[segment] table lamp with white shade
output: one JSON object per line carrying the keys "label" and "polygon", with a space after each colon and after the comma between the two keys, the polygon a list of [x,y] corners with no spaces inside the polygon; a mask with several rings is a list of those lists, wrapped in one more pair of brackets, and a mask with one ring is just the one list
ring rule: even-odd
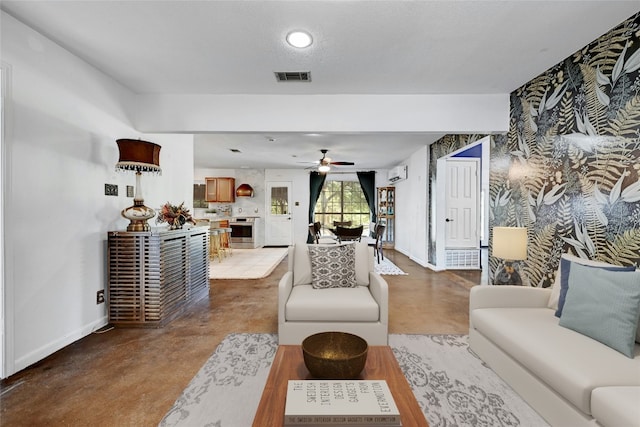
{"label": "table lamp with white shade", "polygon": [[493,227],[492,250],[492,256],[503,259],[504,264],[501,270],[495,275],[494,282],[495,285],[522,285],[522,280],[513,262],[527,259],[527,228],[523,227]]}

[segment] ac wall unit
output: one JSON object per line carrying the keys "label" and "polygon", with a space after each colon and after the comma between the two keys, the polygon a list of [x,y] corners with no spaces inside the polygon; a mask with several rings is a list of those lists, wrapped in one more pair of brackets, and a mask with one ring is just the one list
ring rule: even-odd
{"label": "ac wall unit", "polygon": [[396,182],[407,179],[407,166],[405,165],[401,165],[395,167],[389,171],[388,178],[389,182]]}

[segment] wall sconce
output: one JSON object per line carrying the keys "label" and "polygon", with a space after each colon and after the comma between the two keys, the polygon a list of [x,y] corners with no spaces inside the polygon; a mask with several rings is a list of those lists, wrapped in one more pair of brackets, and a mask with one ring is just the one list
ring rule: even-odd
{"label": "wall sconce", "polygon": [[527,228],[521,227],[493,227],[492,250],[492,256],[505,260],[502,270],[497,273],[494,279],[494,285],[522,285],[522,279],[512,261],[526,260],[527,256]]}
{"label": "wall sconce", "polygon": [[124,209],[121,213],[123,217],[130,220],[127,231],[150,231],[147,221],[155,216],[155,211],[151,208],[145,206],[142,194],[141,183],[141,172],[157,173],[161,173],[161,169],[159,165],[159,157],[161,146],[147,141],[128,139],[118,139],[117,142],[119,150],[119,160],[116,166],[116,171],[135,171],[136,177],[136,183],[134,199],[134,205]]}

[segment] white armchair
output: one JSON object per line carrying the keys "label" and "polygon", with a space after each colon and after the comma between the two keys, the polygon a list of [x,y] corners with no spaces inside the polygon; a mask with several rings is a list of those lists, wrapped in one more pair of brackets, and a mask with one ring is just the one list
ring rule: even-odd
{"label": "white armchair", "polygon": [[368,247],[364,241],[355,244],[356,281],[358,286],[351,288],[314,289],[311,283],[311,263],[308,251],[308,245],[297,245],[289,247],[288,258],[288,270],[279,282],[278,299],[278,323],[279,345],[298,345],[308,336],[319,332],[332,331],[348,332],[359,336],[366,340],[369,345],[388,345],[388,283],[374,270],[373,248]]}

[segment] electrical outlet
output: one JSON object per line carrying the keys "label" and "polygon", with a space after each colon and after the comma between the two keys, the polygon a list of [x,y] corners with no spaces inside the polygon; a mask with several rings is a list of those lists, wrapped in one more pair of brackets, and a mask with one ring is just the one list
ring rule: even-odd
{"label": "electrical outlet", "polygon": [[118,185],[116,184],[106,184],[105,182],[105,195],[108,196],[118,196]]}
{"label": "electrical outlet", "polygon": [[105,291],[103,290],[98,290],[97,292],[96,303],[97,305],[101,304],[105,302]]}

